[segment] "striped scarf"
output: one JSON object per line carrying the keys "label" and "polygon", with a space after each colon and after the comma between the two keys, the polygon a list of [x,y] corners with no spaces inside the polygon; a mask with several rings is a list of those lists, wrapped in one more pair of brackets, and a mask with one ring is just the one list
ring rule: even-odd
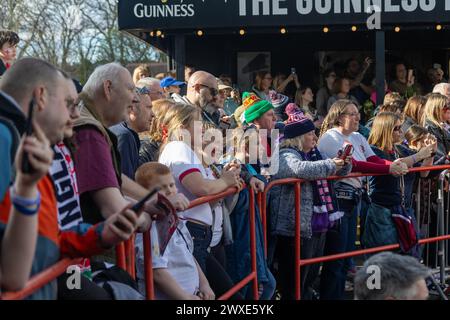
{"label": "striped scarf", "polygon": [[[321,233],[325,232],[334,225],[335,221],[338,221],[344,214],[344,212],[336,210],[337,204],[335,201],[334,191],[332,185],[326,180],[317,179],[319,180],[311,181],[311,185],[313,190],[313,204],[312,229],[313,233]],[[319,151],[315,148],[308,153],[297,150],[306,161],[319,161],[323,159]]]}

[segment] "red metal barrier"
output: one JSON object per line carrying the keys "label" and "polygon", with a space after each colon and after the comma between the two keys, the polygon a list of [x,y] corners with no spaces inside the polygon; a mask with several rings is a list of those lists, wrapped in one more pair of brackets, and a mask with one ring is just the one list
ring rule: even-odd
{"label": "red metal barrier", "polygon": [[20,291],[14,292],[6,292],[1,295],[1,300],[20,300],[25,298],[31,295],[35,292],[49,283],[65,272],[69,266],[74,265],[81,263],[83,259],[79,258],[80,259],[64,259],[37,275],[36,275],[29,280],[26,285],[25,288]]}
{"label": "red metal barrier", "polygon": [[[295,196],[295,213],[296,211],[295,226],[296,233],[295,240],[295,246],[296,268],[295,272],[296,292],[296,298],[300,300],[300,267],[307,265],[346,258],[383,251],[399,249],[399,244],[350,252],[304,260],[300,260],[300,210],[301,184],[306,181],[301,179],[289,178],[273,181],[267,186],[263,194],[259,194],[257,200],[261,213],[265,240],[267,240],[267,236],[266,232],[267,228],[267,194],[274,186],[288,184],[295,184],[294,188]],[[80,263],[82,259],[64,259],[56,264],[30,279],[23,290],[16,292],[6,292],[2,294],[1,300],[9,300],[24,299],[55,279],[60,275],[65,272],[68,266]],[[219,300],[225,300],[229,298],[252,281],[253,296],[256,301],[258,298],[258,292],[256,246],[255,215],[255,196],[253,190],[250,194],[249,216],[250,225],[251,273],[226,293],[219,298]],[[121,243],[116,247],[117,265],[127,271],[133,276],[135,271],[134,262],[134,241],[129,240],[127,243]],[[146,291],[147,299],[154,299],[153,273],[152,271],[150,234],[148,232],[144,234],[144,253],[146,285]],[[190,208],[229,196],[237,192],[237,188],[230,188],[222,193],[197,199],[191,202]],[[436,166],[421,168],[411,168],[409,172],[436,171],[450,169],[450,165]],[[330,177],[326,180],[337,180],[351,178],[373,176],[382,176],[382,174],[352,174],[342,177]],[[443,236],[420,240],[419,244],[450,240],[450,235]]]}
{"label": "red metal barrier", "polygon": [[[330,261],[384,251],[399,249],[399,244],[379,247],[333,255],[304,260],[300,260],[300,241],[301,237],[300,230],[300,210],[301,184],[307,180],[292,178],[287,178],[273,181],[267,186],[262,197],[262,201],[265,204],[263,214],[265,217],[267,213],[267,193],[275,186],[290,184],[295,184],[294,188],[295,196],[295,261],[295,291],[296,299],[300,301],[301,295],[300,288],[301,266]],[[350,178],[377,176],[382,176],[387,174],[366,174],[355,173],[345,176],[334,176],[326,178],[325,180],[340,180]],[[441,171],[450,169],[450,165],[443,165],[439,166],[424,167],[412,168],[408,172]],[[420,244],[450,240],[450,235],[420,240]],[[266,230],[267,226],[263,225],[264,230]]]}
{"label": "red metal barrier", "polygon": [[[16,300],[23,299],[30,295],[58,277],[71,265],[80,263],[82,259],[63,259],[53,266],[36,275],[30,279],[23,290],[16,292],[6,292],[1,295],[1,300]],[[251,273],[218,299],[223,300],[228,299],[252,281],[253,296],[255,300],[258,300],[257,262],[256,251],[255,205],[255,197],[254,192],[250,192],[249,214],[250,224],[250,240],[251,262]],[[136,278],[135,269],[135,260],[134,237],[117,245],[115,249],[117,266],[128,272],[134,279]],[[144,263],[146,290],[146,297],[149,301],[154,299],[154,292],[153,273],[151,251],[151,242],[150,231],[143,234],[144,256]],[[237,188],[231,188],[219,194],[204,197],[197,199],[191,202],[189,208],[192,208],[216,200],[222,199],[238,192]],[[258,204],[261,204],[261,197],[258,197]]]}

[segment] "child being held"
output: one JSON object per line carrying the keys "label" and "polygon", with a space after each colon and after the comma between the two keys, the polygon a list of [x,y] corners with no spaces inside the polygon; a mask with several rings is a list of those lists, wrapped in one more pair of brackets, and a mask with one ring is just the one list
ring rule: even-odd
{"label": "child being held", "polygon": [[[215,296],[205,276],[194,257],[192,253],[194,249],[193,241],[184,221],[180,219],[177,229],[172,236],[162,256],[156,256],[152,249],[152,262],[154,278],[155,292],[155,298],[159,300],[214,300]],[[176,194],[177,190],[174,179],[170,170],[167,166],[156,162],[150,162],[141,166],[137,171],[135,176],[136,182],[148,189],[152,188],[159,187],[163,196],[170,196]],[[138,285],[141,293],[145,294],[143,243],[142,234],[138,234],[136,238],[136,264]],[[151,230],[155,232],[153,223]]]}

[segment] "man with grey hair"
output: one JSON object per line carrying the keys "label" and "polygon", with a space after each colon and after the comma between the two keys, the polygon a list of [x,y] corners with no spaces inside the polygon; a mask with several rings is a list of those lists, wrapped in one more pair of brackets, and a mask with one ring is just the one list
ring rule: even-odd
{"label": "man with grey hair", "polygon": [[450,84],[448,83],[444,83],[444,82],[436,85],[433,90],[433,93],[438,93],[447,97],[449,100],[450,102]]}
{"label": "man with grey hair", "polygon": [[[107,218],[119,209],[130,204],[125,197],[137,200],[144,198],[148,191],[123,174],[121,169],[117,138],[108,128],[126,120],[126,110],[134,108],[133,104],[138,102],[134,85],[131,75],[127,69],[115,62],[97,67],[85,85],[82,92],[79,96],[83,107],[79,118],[75,123],[75,142],[77,149],[74,155],[83,219],[89,223],[97,223]],[[177,209],[184,210],[188,204],[187,198],[179,195],[169,199]],[[148,230],[151,220],[149,214],[142,214],[139,219],[139,232]],[[151,215],[156,214],[160,211],[154,207],[154,201],[147,203],[145,211]]]}
{"label": "man with grey hair", "polygon": [[425,279],[430,275],[430,270],[426,267],[420,264],[418,260],[410,256],[405,256],[389,252],[383,252],[368,259],[364,264],[363,268],[358,271],[354,279],[355,297],[356,300],[427,300],[429,294]]}
{"label": "man with grey hair", "polygon": [[162,99],[164,99],[164,91],[161,86],[160,84],[160,80],[159,80],[155,78],[146,77],[138,81],[139,82],[135,85],[140,88],[144,87],[148,89],[150,91],[149,95],[152,101],[156,101]]}

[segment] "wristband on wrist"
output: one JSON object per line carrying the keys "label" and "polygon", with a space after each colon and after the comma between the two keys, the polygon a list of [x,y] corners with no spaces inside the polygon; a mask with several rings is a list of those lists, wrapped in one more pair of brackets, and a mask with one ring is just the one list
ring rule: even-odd
{"label": "wristband on wrist", "polygon": [[39,211],[40,207],[40,205],[35,206],[32,208],[24,206],[21,205],[16,203],[13,201],[14,208],[19,212],[24,215],[28,216],[32,216],[36,215]]}
{"label": "wristband on wrist", "polygon": [[10,190],[10,193],[12,202],[24,207],[33,207],[40,206],[41,200],[41,196],[39,191],[37,192],[37,196],[35,199],[31,199],[20,196],[16,194],[16,190],[13,186]]}

